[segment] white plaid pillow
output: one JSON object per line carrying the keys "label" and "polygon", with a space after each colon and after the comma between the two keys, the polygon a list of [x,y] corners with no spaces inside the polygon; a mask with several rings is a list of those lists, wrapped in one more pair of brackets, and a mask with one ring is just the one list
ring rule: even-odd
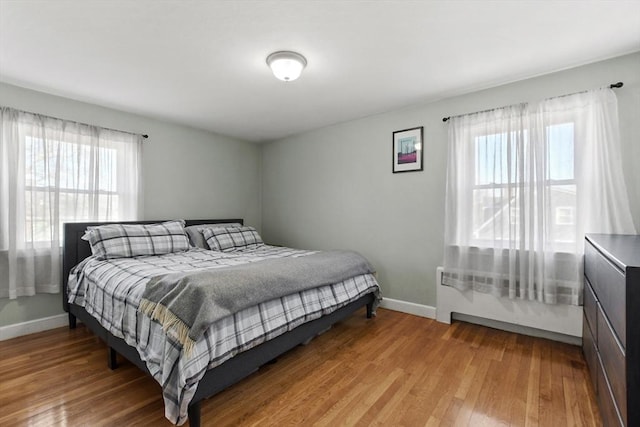
{"label": "white plaid pillow", "polygon": [[204,249],[209,249],[205,239],[202,233],[203,230],[207,228],[213,228],[240,227],[243,225],[239,223],[213,223],[209,224],[203,224],[188,226],[185,227],[185,231],[189,239],[192,246],[198,247]]}
{"label": "white plaid pillow", "polygon": [[240,226],[238,227],[212,228],[206,228],[201,231],[211,250],[225,252],[240,251],[248,249],[254,249],[265,244],[254,227],[248,226]]}
{"label": "white plaid pillow", "polygon": [[170,253],[187,251],[189,247],[189,242],[184,230],[184,220],[176,220],[153,224],[111,224],[93,227],[88,227],[83,239],[89,241],[94,256],[100,260],[141,256],[160,255]]}

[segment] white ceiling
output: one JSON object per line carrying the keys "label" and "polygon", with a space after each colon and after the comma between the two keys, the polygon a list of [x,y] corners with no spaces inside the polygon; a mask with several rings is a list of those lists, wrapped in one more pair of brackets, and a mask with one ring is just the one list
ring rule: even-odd
{"label": "white ceiling", "polygon": [[[0,81],[74,99],[193,126],[250,141],[266,141],[336,123],[559,70],[640,50],[640,0],[502,1],[461,0],[455,1],[292,1],[67,0],[33,1],[0,0]],[[304,54],[309,64],[298,81],[287,83],[274,79],[265,62],[267,55],[276,50],[293,50]]]}

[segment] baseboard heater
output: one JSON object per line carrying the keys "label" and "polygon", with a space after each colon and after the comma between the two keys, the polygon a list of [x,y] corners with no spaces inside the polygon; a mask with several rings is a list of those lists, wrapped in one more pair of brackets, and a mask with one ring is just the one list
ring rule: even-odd
{"label": "baseboard heater", "polygon": [[538,302],[500,298],[472,290],[463,291],[441,284],[444,271],[443,267],[438,267],[436,273],[437,300],[436,309],[436,321],[450,324],[453,318],[483,324],[492,327],[547,338],[579,345],[581,341],[583,311],[581,306],[543,304]]}

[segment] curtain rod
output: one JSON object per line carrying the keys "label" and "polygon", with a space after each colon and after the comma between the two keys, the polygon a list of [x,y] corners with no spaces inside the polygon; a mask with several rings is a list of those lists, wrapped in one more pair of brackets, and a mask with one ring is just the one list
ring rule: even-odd
{"label": "curtain rod", "polygon": [[[624,87],[623,86],[623,82],[619,82],[611,84],[608,87],[611,89]],[[469,114],[474,114],[492,111],[503,107],[499,107],[497,108],[489,109],[476,112],[477,113],[471,113]],[[456,116],[444,117],[441,121],[446,122],[452,117],[458,117],[462,115],[460,115]],[[561,95],[564,96],[569,96],[567,95]],[[581,92],[576,92],[579,93],[583,93]]]}
{"label": "curtain rod", "polygon": [[146,139],[149,137],[147,134],[143,134],[111,128],[101,126],[93,125],[86,123],[55,117],[39,113],[32,112],[14,108],[10,107],[5,107],[24,113],[38,115],[57,120],[60,120],[75,124],[84,126],[97,127],[107,130],[120,132],[129,134],[134,135],[139,135]]}

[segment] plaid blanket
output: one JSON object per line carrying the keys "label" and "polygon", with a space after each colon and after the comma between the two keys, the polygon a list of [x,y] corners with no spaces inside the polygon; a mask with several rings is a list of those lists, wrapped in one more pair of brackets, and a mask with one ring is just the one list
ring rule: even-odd
{"label": "plaid blanket", "polygon": [[301,257],[273,259],[224,268],[217,268],[185,273],[176,273],[153,277],[147,284],[139,307],[140,311],[162,324],[165,329],[174,329],[184,349],[185,356],[189,358],[193,347],[206,328],[216,321],[249,307],[294,293],[342,281],[355,276],[374,272],[367,260],[355,252],[343,251],[325,251]]}
{"label": "plaid blanket", "polygon": [[69,280],[69,302],[82,306],[114,335],[124,339],[130,345],[135,347],[155,380],[162,385],[166,417],[175,424],[183,424],[187,418],[187,408],[197,388],[198,382],[207,370],[221,364],[232,357],[295,328],[301,324],[328,314],[368,293],[380,291],[374,276],[368,274],[360,275],[342,282],[289,295],[248,308],[218,321],[209,327],[195,344],[191,358],[182,357],[182,347],[174,334],[137,310],[146,284],[151,277],[163,274],[224,267],[277,258],[305,256],[314,252],[265,245],[261,247],[243,252],[225,253],[195,249],[186,252],[147,257],[114,259],[106,261],[87,258],[72,271]]}

